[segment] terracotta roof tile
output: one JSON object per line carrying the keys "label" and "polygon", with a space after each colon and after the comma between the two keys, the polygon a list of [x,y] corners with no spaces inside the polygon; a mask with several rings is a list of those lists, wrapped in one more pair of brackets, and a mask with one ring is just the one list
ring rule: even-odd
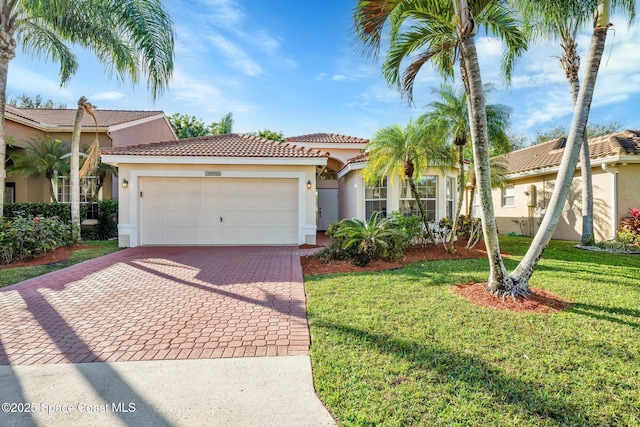
{"label": "terracotta roof tile", "polygon": [[363,153],[358,155],[347,160],[347,161],[345,165],[356,163],[363,163],[367,162],[369,157],[368,153]]}
{"label": "terracotta roof tile", "polygon": [[[566,142],[566,138],[560,138],[506,154],[504,157],[508,165],[508,173],[512,174],[551,167],[559,166],[564,152],[564,145]],[[591,159],[596,159],[619,155],[640,155],[640,131],[625,130],[625,131],[593,138],[589,140],[589,150]]]}
{"label": "terracotta roof tile", "polygon": [[288,137],[286,138],[286,142],[311,143],[353,143],[366,144],[370,141],[367,139],[331,133],[316,133],[314,134],[309,134],[300,136]]}
{"label": "terracotta roof tile", "polygon": [[[77,109],[36,109],[16,108],[11,106],[7,106],[5,111],[15,115],[43,125],[70,127],[74,125],[76,113]],[[137,111],[115,110],[106,110],[96,109],[96,115],[99,127],[110,126],[129,122],[160,114],[165,114],[161,111]],[[84,114],[82,126],[94,126],[93,118],[90,115]]]}
{"label": "terracotta roof tile", "polygon": [[242,134],[225,134],[162,142],[132,146],[103,149],[101,154],[116,155],[149,156],[185,156],[208,157],[251,157],[308,158],[327,157],[326,153],[293,145]]}

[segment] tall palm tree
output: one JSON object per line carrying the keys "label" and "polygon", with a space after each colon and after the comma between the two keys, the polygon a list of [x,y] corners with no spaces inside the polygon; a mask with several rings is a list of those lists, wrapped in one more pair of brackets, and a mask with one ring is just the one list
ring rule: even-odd
{"label": "tall palm tree", "polygon": [[[27,52],[59,63],[61,84],[67,83],[78,67],[78,62],[70,46],[75,45],[89,49],[105,67],[109,74],[114,74],[120,79],[130,78],[134,84],[138,82],[139,76],[143,75],[153,99],[157,98],[167,86],[173,71],[173,58],[174,34],[173,25],[160,0],[43,0],[39,1],[21,0],[1,0],[0,5],[0,189],[4,187],[4,160],[6,156],[4,113],[6,102],[6,86],[10,60],[15,57],[18,44]],[[0,212],[2,212],[4,192],[0,192]]]}
{"label": "tall palm tree", "polygon": [[[564,71],[568,82],[573,106],[577,103],[580,86],[579,78],[580,58],[577,52],[577,43],[576,39],[578,31],[593,22],[593,12],[598,6],[597,0],[553,2],[539,2],[533,3],[527,0],[512,0],[513,4],[519,9],[524,20],[527,24],[526,28],[532,39],[558,41],[562,50],[562,54],[559,58],[560,65]],[[594,238],[593,219],[593,195],[590,156],[587,137],[582,142],[580,159],[582,184],[582,245],[592,244]],[[635,15],[635,0],[618,0],[612,2],[612,10],[626,13],[629,17],[629,25],[633,22]]]}
{"label": "tall palm tree", "polygon": [[48,136],[44,139],[31,141],[28,146],[24,148],[24,153],[16,153],[10,156],[12,163],[8,171],[9,175],[19,173],[26,177],[45,175],[49,185],[50,199],[57,203],[57,196],[54,190],[53,181],[56,175],[56,172],[65,174],[69,167],[68,160],[69,152],[69,148],[68,144]]}
{"label": "tall palm tree", "polygon": [[[436,132],[435,137],[447,141],[457,152],[459,173],[458,180],[458,200],[452,227],[455,231],[462,207],[465,190],[465,148],[471,138],[469,127],[469,114],[467,106],[467,97],[464,91],[457,92],[454,87],[448,84],[442,84],[439,89],[432,89],[432,93],[438,98],[426,106],[431,110],[425,114],[433,124]],[[511,108],[501,104],[486,105],[489,139],[493,148],[502,154],[511,150],[511,144],[507,135],[510,120]],[[450,238],[452,242],[456,233],[452,233]],[[491,86],[487,86],[487,91],[491,90]],[[476,189],[472,187],[472,195]]]}
{"label": "tall palm tree", "polygon": [[551,238],[561,215],[573,178],[582,143],[585,139],[586,129],[592,99],[598,72],[610,23],[611,0],[598,0],[598,4],[594,14],[593,31],[582,84],[580,86],[569,134],[566,142],[562,160],[553,192],[544,217],[529,249],[517,267],[512,273],[512,277],[522,286],[528,286],[528,281],[533,273],[538,261]]}
{"label": "tall palm tree", "polygon": [[[432,62],[437,70],[446,77],[453,75],[453,65],[459,60],[462,80],[468,97],[467,102],[474,153],[476,174],[479,183],[483,231],[490,266],[489,289],[495,292],[511,292],[514,287],[501,258],[492,199],[486,110],[481,76],[475,43],[475,37],[478,27],[484,27],[485,31],[501,38],[507,47],[502,62],[504,75],[509,78],[514,59],[526,49],[526,41],[515,18],[502,2],[489,0],[472,1],[471,7],[466,0],[359,0],[356,6],[354,17],[356,31],[366,52],[378,55],[385,26],[389,22],[391,29],[391,44],[383,72],[388,82],[397,85],[410,101],[416,75],[425,63]],[[411,59],[402,80],[400,71],[403,60],[420,49],[425,50]]]}
{"label": "tall palm tree", "polygon": [[422,120],[414,123],[411,119],[409,124],[404,128],[396,124],[378,130],[365,149],[369,156],[363,171],[363,177],[367,183],[375,183],[386,177],[401,177],[407,184],[415,201],[422,222],[429,231],[426,212],[415,182],[416,177],[421,177],[428,167],[449,165],[453,163],[448,147],[440,140],[432,138],[428,124]]}

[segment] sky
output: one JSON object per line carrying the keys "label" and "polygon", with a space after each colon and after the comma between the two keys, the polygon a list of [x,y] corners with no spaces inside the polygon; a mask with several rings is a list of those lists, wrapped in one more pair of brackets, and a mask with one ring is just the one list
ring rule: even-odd
{"label": "sky", "polygon": [[[331,0],[301,4],[288,0],[172,0],[163,2],[175,23],[176,37],[174,75],[167,91],[153,103],[144,82],[135,86],[108,76],[90,53],[78,48],[79,69],[66,86],[60,87],[58,66],[28,55],[19,49],[9,66],[7,95],[38,94],[74,108],[79,97],[86,96],[97,108],[129,110],[162,110],[168,115],[175,113],[192,115],[208,124],[231,112],[234,118],[234,132],[252,132],[263,129],[283,132],[286,137],[323,132],[371,138],[378,129],[394,124],[406,125],[409,121],[427,111],[426,106],[434,100],[432,93],[443,81],[427,64],[418,75],[414,89],[414,105],[410,105],[385,83],[380,71],[380,62],[361,54],[352,27],[352,12],[355,1]],[[499,72],[502,45],[496,38],[478,36],[476,40],[483,81],[496,85],[487,102],[504,104],[513,107],[511,133],[533,139],[536,132],[570,124],[572,111],[568,85],[557,58],[561,50],[557,42],[533,45],[518,61],[509,88]],[[629,27],[624,17],[612,16],[613,30],[609,32],[591,109],[590,123],[618,122],[623,129],[640,129],[640,22]],[[584,32],[577,39],[582,62],[586,61],[590,33]]]}

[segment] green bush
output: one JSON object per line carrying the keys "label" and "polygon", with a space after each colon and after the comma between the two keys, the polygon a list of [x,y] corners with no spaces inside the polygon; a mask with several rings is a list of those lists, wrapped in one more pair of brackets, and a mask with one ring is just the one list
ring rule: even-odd
{"label": "green bush", "polygon": [[315,254],[317,257],[326,261],[351,259],[357,265],[363,266],[369,263],[371,259],[381,258],[389,260],[399,258],[420,232],[420,220],[416,217],[406,217],[398,213],[393,213],[387,218],[382,218],[378,212],[374,212],[370,220],[366,222],[355,219],[345,220],[331,224],[325,233],[331,237],[331,245]]}
{"label": "green bush", "polygon": [[16,259],[22,260],[36,256],[55,249],[59,247],[71,244],[71,229],[70,225],[55,217],[50,218],[27,216],[29,217],[15,217],[11,220],[5,223],[3,229],[0,233],[0,246],[2,249],[3,262],[8,263]]}
{"label": "green bush", "polygon": [[10,220],[17,217],[40,217],[49,218],[56,217],[61,221],[66,223],[71,221],[71,208],[69,203],[45,203],[29,202],[27,203],[13,203],[5,204],[4,211],[4,218]]}
{"label": "green bush", "polygon": [[83,233],[83,239],[94,240],[107,240],[118,236],[118,200],[101,200],[98,204],[98,223],[94,226],[90,228]]}

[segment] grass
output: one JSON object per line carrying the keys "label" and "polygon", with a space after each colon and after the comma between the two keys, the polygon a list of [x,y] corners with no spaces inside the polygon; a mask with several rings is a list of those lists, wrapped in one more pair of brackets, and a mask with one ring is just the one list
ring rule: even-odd
{"label": "grass", "polygon": [[98,246],[95,248],[85,249],[74,251],[72,255],[67,259],[59,262],[46,265],[32,266],[15,268],[0,270],[0,288],[54,271],[67,267],[80,262],[108,254],[119,250],[117,240],[112,240],[108,241],[84,241],[83,244],[89,246]]}
{"label": "grass", "polygon": [[[531,286],[549,290],[576,303],[568,311],[554,314],[523,314],[475,306],[452,292],[449,285],[487,280],[489,263],[484,259],[472,260],[420,262],[391,272],[305,276],[312,341],[311,355],[315,385],[320,397],[341,425],[374,426],[440,425],[501,426],[640,426],[640,256],[589,252],[573,248],[572,243],[553,241],[546,251],[531,281]],[[506,259],[507,267],[512,270],[528,247],[530,238],[501,237],[501,247],[512,255]]]}

